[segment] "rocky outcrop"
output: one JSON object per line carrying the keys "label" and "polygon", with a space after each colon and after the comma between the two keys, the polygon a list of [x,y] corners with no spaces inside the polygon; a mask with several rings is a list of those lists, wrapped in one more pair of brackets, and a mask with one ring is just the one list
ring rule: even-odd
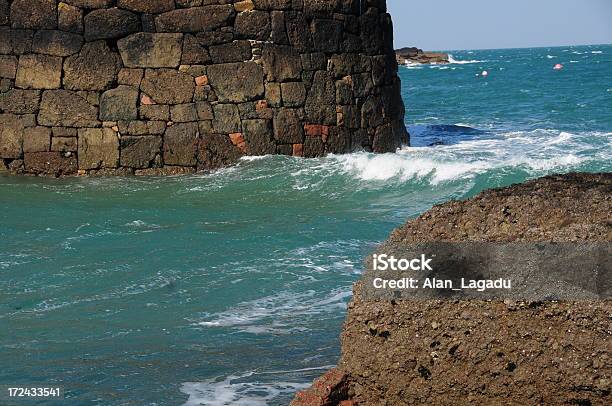
{"label": "rocky outcrop", "polygon": [[401,65],[408,64],[447,64],[450,62],[449,55],[445,53],[424,52],[424,50],[413,47],[403,48],[395,51],[397,63]]}
{"label": "rocky outcrop", "polygon": [[[234,163],[243,155],[282,154],[310,157],[361,150],[391,152],[409,139],[403,123],[404,110],[392,45],[392,27],[385,0],[187,0],[0,0],[0,162],[13,172],[51,175],[80,174],[173,173],[215,168]],[[30,152],[25,146],[32,128],[44,127],[51,138],[42,151]],[[44,166],[30,164],[44,155],[49,158]]]}
{"label": "rocky outcrop", "polygon": [[[342,357],[337,369],[322,378],[314,388],[297,396],[293,405],[337,405],[349,400],[355,405],[486,405],[499,404],[522,405],[610,405],[612,384],[610,316],[612,312],[612,301],[608,299],[571,301],[459,300],[368,300],[363,296],[364,280],[356,284],[342,335]],[[435,241],[544,242],[612,242],[612,174],[575,174],[552,176],[505,188],[486,191],[469,200],[449,202],[435,207],[396,230],[385,244],[405,245]],[[582,275],[585,279],[595,278],[599,269]],[[325,381],[328,387],[342,389],[320,393]],[[347,395],[331,399],[329,393]]]}

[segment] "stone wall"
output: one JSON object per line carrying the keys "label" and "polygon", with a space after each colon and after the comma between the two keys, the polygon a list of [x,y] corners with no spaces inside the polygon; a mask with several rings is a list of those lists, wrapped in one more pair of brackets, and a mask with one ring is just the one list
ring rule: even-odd
{"label": "stone wall", "polygon": [[63,0],[0,0],[0,170],[57,176],[75,174],[149,174],[182,173],[216,168],[234,163],[243,155],[281,154],[308,157],[365,149],[377,152],[393,151],[409,139],[403,123],[404,111],[392,42],[392,25],[384,0]]}

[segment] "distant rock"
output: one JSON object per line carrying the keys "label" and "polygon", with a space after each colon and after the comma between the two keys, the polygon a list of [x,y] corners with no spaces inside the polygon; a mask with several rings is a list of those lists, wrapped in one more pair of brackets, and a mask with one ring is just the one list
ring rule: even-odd
{"label": "distant rock", "polygon": [[407,47],[396,50],[396,57],[398,64],[402,65],[407,64],[447,64],[450,62],[448,54],[442,53],[425,52],[421,49],[414,47]]}

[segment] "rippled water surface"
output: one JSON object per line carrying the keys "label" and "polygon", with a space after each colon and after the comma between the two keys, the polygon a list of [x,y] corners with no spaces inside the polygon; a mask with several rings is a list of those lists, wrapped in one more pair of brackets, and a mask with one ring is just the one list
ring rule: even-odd
{"label": "rippled water surface", "polygon": [[[397,226],[439,202],[471,196],[486,188],[502,186],[554,172],[612,170],[612,46],[588,47],[460,52],[452,54],[456,62],[446,66],[400,67],[413,146],[396,154],[376,155],[361,153],[308,160],[283,157],[246,158],[238,166],[207,175],[160,178],[54,179],[0,177],[0,383],[65,385],[69,404],[140,405],[286,405],[293,394],[339,359],[339,335],[352,283],[360,276],[362,259]],[[486,80],[475,75],[485,69],[491,73]],[[564,71],[551,70],[554,63],[564,63]]]}

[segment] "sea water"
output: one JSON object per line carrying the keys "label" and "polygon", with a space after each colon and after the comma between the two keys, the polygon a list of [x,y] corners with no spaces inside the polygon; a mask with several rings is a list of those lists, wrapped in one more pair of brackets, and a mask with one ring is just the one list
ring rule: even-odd
{"label": "sea water", "polygon": [[[399,68],[412,144],[395,154],[375,155],[363,152],[310,160],[276,156],[244,159],[237,166],[209,174],[161,178],[51,179],[0,176],[0,384],[65,386],[66,400],[44,404],[157,405],[287,405],[293,394],[337,362],[340,354],[339,336],[353,282],[360,277],[363,259],[395,228],[437,203],[470,197],[487,188],[503,186],[552,173],[612,171],[612,45],[531,49],[452,52],[453,64]],[[562,71],[552,71],[557,62],[566,66]],[[487,79],[476,75],[487,69]]]}

